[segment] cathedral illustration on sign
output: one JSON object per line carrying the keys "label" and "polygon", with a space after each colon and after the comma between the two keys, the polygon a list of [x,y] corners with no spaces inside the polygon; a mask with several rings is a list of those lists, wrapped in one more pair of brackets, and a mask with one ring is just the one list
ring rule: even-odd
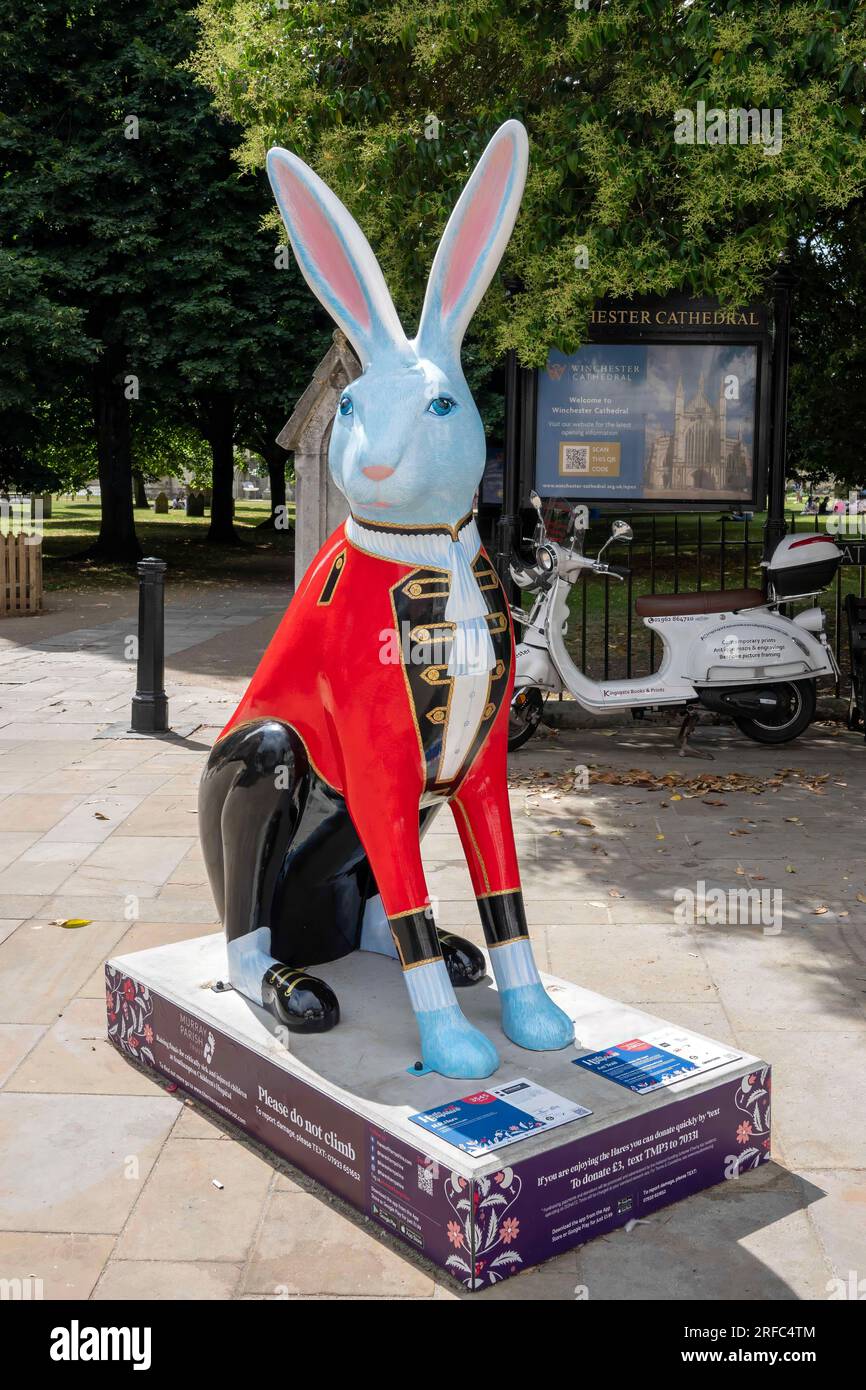
{"label": "cathedral illustration on sign", "polygon": [[720,376],[720,387],[715,405],[707,396],[705,373],[701,372],[697,393],[686,403],[682,375],[678,380],[675,394],[672,431],[647,440],[643,494],[645,498],[684,497],[726,498],[743,501],[751,496],[752,456],[738,426],[735,434],[728,434],[727,410],[729,403],[724,396],[724,375]]}

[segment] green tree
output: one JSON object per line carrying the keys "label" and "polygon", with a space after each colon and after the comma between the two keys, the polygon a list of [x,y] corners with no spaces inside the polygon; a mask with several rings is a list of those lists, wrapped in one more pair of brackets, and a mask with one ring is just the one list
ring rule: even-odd
{"label": "green tree", "polygon": [[[96,348],[83,331],[81,312],[55,304],[46,285],[51,269],[38,257],[0,246],[0,485],[6,490],[34,491],[63,486],[80,475],[81,452],[67,470],[60,458],[66,431],[72,430],[78,404],[69,399],[68,382],[95,360]],[[46,402],[53,396],[64,410],[51,411]]]}
{"label": "green tree", "polygon": [[230,151],[238,129],[220,127],[214,115],[207,140],[192,152],[185,168],[186,190],[184,214],[174,219],[165,249],[175,270],[158,288],[162,317],[170,327],[162,339],[164,381],[167,367],[175,385],[164,382],[167,393],[174,391],[210,447],[212,455],[212,507],[208,540],[224,544],[237,541],[231,516],[235,444],[245,444],[261,454],[277,482],[284,477],[286,455],[273,441],[328,343],[326,316],[302,288],[300,275],[285,250],[277,251],[273,230],[263,230],[260,223],[272,204],[264,172],[241,176]]}
{"label": "green tree", "polygon": [[43,266],[46,291],[57,308],[74,312],[84,336],[97,349],[78,387],[90,406],[102,503],[101,528],[94,552],[108,559],[129,560],[140,554],[132,514],[131,407],[138,394],[151,331],[148,312],[155,277],[167,268],[159,263],[163,226],[178,165],[176,149],[190,138],[190,112],[176,98],[187,79],[176,71],[194,37],[193,21],[166,0],[119,0],[110,7],[79,0],[48,0],[23,8],[0,0],[0,120],[6,176],[0,185],[0,214],[4,238],[21,257],[35,258]]}
{"label": "green tree", "polygon": [[[141,478],[165,469],[165,443],[187,441],[192,418],[211,447],[214,477],[213,539],[232,539],[231,492],[234,432],[239,412],[257,394],[277,391],[282,361],[315,363],[314,318],[273,265],[273,234],[258,227],[272,200],[263,174],[242,175],[231,158],[241,132],[213,110],[212,97],[187,65],[199,29],[189,0],[118,0],[110,6],[86,0],[44,0],[24,8],[0,0],[0,139],[4,172],[0,184],[0,341],[8,355],[0,370],[0,405],[9,475],[35,468],[46,449],[54,461],[91,456],[99,475],[102,512],[96,555],[125,562],[140,555],[133,516],[133,468]],[[64,441],[58,426],[66,403],[74,402],[74,422],[89,438]],[[174,454],[179,466],[187,454],[182,446]]]}
{"label": "green tree", "polygon": [[[526,197],[502,271],[522,280],[524,292],[507,301],[501,277],[483,303],[476,331],[489,355],[513,347],[527,365],[542,364],[550,345],[573,351],[585,337],[589,311],[598,298],[686,289],[738,305],[765,291],[767,276],[796,239],[830,211],[843,209],[866,183],[863,104],[866,91],[866,9],[854,0],[745,0],[591,0],[538,4],[536,0],[428,0],[420,6],[401,0],[283,0],[279,6],[254,0],[204,0],[199,10],[205,33],[195,61],[224,111],[246,128],[242,157],[250,167],[260,167],[269,144],[284,143],[310,161],[351,207],[377,250],[405,323],[418,314],[426,271],[450,209],[485,143],[502,119],[518,116],[530,131],[531,161]],[[676,112],[697,110],[700,101],[708,108],[782,111],[782,145],[775,154],[761,144],[678,143]]]}
{"label": "green tree", "polygon": [[792,326],[790,404],[788,446],[789,470],[812,488],[819,479],[835,478],[842,487],[866,488],[866,461],[863,443],[866,433],[866,205],[860,198],[799,244],[792,261],[798,280]]}
{"label": "green tree", "polygon": [[286,478],[289,456],[276,439],[310,380],[313,371],[327,351],[332,339],[333,323],[308,290],[287,247],[266,229],[263,237],[268,256],[260,263],[267,266],[267,282],[257,300],[258,312],[274,324],[274,358],[265,360],[255,391],[248,391],[239,404],[236,442],[262,459],[269,480],[271,508],[269,519],[261,524],[263,528],[283,528],[286,520]]}

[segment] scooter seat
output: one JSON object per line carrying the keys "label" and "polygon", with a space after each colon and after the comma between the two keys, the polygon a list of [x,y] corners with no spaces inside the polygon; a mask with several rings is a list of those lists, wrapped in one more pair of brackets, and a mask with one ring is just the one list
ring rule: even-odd
{"label": "scooter seat", "polygon": [[644,595],[637,598],[635,605],[636,614],[640,617],[656,617],[705,614],[736,611],[765,605],[767,600],[759,589],[730,589],[728,590]]}

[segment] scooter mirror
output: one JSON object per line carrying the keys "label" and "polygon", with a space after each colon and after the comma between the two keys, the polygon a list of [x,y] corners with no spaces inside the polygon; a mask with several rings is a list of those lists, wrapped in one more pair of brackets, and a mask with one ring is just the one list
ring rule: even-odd
{"label": "scooter mirror", "polygon": [[629,523],[623,520],[615,520],[612,524],[612,539],[619,540],[629,541],[633,539],[633,533],[632,528]]}
{"label": "scooter mirror", "polygon": [[530,493],[530,500],[531,504],[540,517],[542,510],[542,500],[538,494],[533,489]]}

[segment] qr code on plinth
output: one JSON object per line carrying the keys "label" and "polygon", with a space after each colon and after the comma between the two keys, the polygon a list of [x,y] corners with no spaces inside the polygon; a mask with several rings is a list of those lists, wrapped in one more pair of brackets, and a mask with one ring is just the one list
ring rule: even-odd
{"label": "qr code on plinth", "polygon": [[590,446],[586,444],[562,444],[561,451],[560,472],[567,474],[581,474],[589,472],[590,458]]}
{"label": "qr code on plinth", "polygon": [[433,1196],[434,1190],[434,1181],[438,1174],[438,1163],[428,1161],[426,1164],[418,1164],[417,1169],[417,1180],[419,1190],[427,1195]]}

